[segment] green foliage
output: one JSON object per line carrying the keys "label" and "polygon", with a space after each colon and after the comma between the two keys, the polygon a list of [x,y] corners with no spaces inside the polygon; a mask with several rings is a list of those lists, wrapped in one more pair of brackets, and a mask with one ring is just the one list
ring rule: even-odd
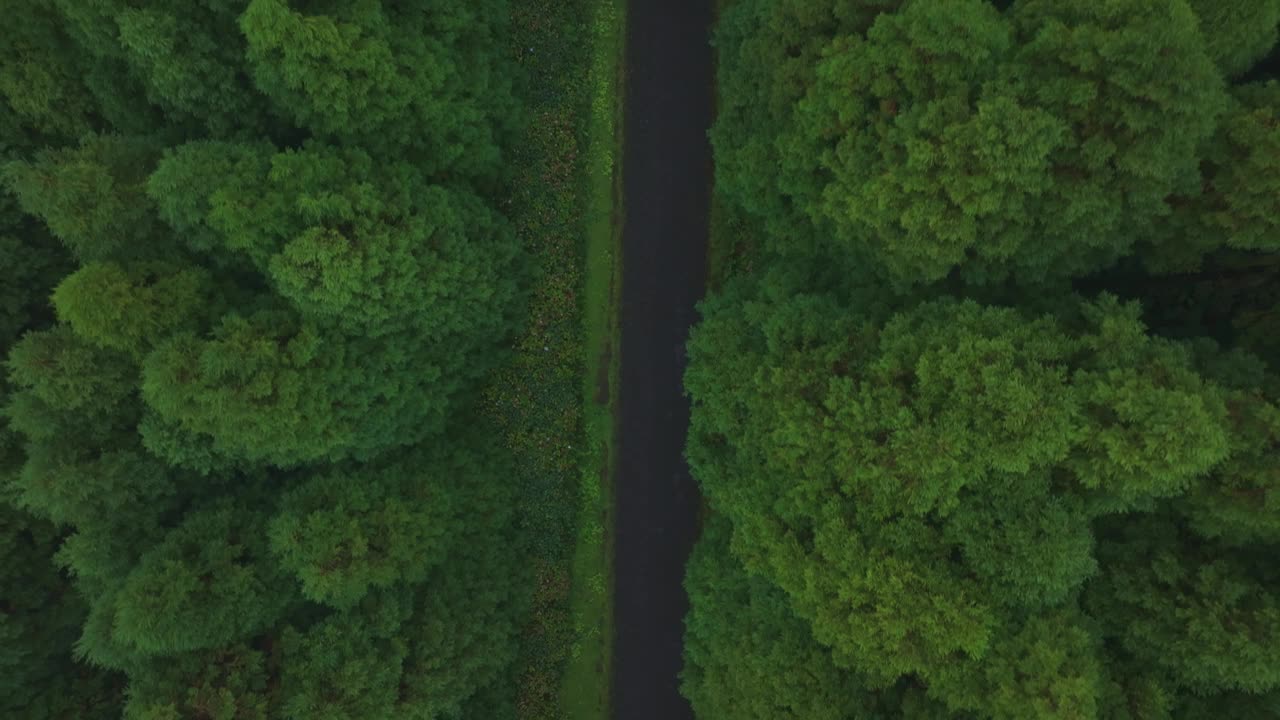
{"label": "green foliage", "polygon": [[1188,537],[1174,519],[1154,516],[1109,525],[1114,541],[1103,544],[1100,557],[1105,570],[1100,581],[1091,585],[1084,600],[1107,626],[1107,630],[1137,662],[1160,669],[1197,694],[1236,690],[1254,693],[1276,690],[1280,685],[1276,654],[1280,646],[1280,609],[1276,578],[1265,553],[1256,548],[1230,554],[1211,543]]}
{"label": "green foliage", "polygon": [[[65,574],[55,567],[52,557],[66,534],[53,523],[38,519],[15,506],[28,504],[23,496],[24,455],[21,438],[4,408],[9,407],[15,391],[20,398],[28,392],[10,385],[8,369],[0,374],[0,678],[0,715],[45,720],[68,718],[105,719],[117,716],[123,684],[121,677],[73,662],[72,646],[84,621],[87,608]],[[67,262],[56,243],[32,221],[17,212],[12,196],[0,192],[0,262],[9,273],[0,294],[0,352],[7,353],[23,334],[41,326],[51,318],[46,301],[50,287],[66,269]],[[43,385],[47,398],[69,397],[74,405],[87,385],[59,381],[37,367],[27,367],[24,378]],[[39,337],[28,334],[28,360],[42,354]],[[42,360],[58,362],[60,353],[46,346]],[[41,488],[50,490],[50,505],[58,505],[57,488]],[[56,405],[42,408],[46,416],[58,413]],[[82,498],[92,493],[78,488],[74,493]],[[13,138],[0,139],[0,149]]]}
{"label": "green foliage", "polygon": [[718,81],[717,121],[710,133],[717,164],[716,183],[718,190],[762,220],[770,229],[797,242],[805,224],[789,200],[778,192],[776,177],[785,155],[778,146],[778,136],[791,125],[794,108],[815,82],[814,69],[828,44],[839,34],[862,35],[881,10],[889,11],[901,4],[901,0],[860,0],[843,3],[818,3],[807,0],[738,0],[719,22],[714,40],[722,63]]}
{"label": "green foliage", "polygon": [[[299,577],[306,598],[345,609],[357,603],[371,588],[422,583],[430,569],[442,561],[455,525],[450,495],[452,484],[471,481],[461,469],[449,467],[449,460],[412,453],[384,468],[365,468],[355,472],[338,472],[311,479],[286,493],[281,500],[281,510],[273,519],[270,530],[272,550],[285,568]],[[426,484],[411,470],[438,477]]]}
{"label": "green foliage", "polygon": [[520,651],[511,677],[499,677],[489,690],[467,702],[460,717],[471,719],[571,720],[606,716],[599,699],[608,692],[607,630],[579,614],[584,606],[591,612],[607,612],[607,591],[597,586],[595,573],[606,554],[598,535],[583,528],[587,503],[600,502],[587,494],[602,480],[598,461],[604,430],[589,420],[610,410],[594,402],[600,377],[590,372],[590,361],[601,349],[601,318],[608,316],[609,267],[591,263],[591,258],[618,258],[611,246],[612,164],[620,160],[611,114],[620,38],[602,44],[602,37],[621,35],[619,4],[580,0],[512,0],[509,51],[519,64],[515,83],[527,101],[529,122],[523,125],[507,159],[513,177],[509,211],[517,235],[524,240],[533,269],[526,325],[514,338],[510,358],[490,375],[481,398],[486,414],[500,429],[500,439],[516,456],[513,479],[520,486],[518,513],[527,538],[523,564],[531,571],[533,596],[530,614],[521,631]]}
{"label": "green foliage", "polygon": [[708,300],[690,342],[686,386],[693,402],[687,457],[710,505],[710,522],[690,564],[684,690],[700,717],[1192,718],[1277,716],[1277,578],[1268,562],[1280,537],[1274,452],[1280,419],[1275,313],[1275,81],[1230,86],[1275,44],[1277,4],[1118,0],[851,3],[736,0],[719,23],[719,117],[712,132],[723,221],[712,233],[741,233],[750,253]]}
{"label": "green foliage", "polygon": [[779,141],[788,171],[783,187],[811,217],[828,221],[838,240],[853,247],[868,241],[879,244],[896,277],[936,279],[971,253],[997,260],[1015,255],[1027,230],[1017,227],[1049,186],[1049,155],[1061,145],[1067,128],[1041,109],[1021,104],[1012,89],[998,89],[1010,72],[1013,31],[988,2],[967,0],[949,3],[908,3],[901,12],[881,16],[863,38],[838,36],[814,67],[815,80],[797,111],[794,132]]}
{"label": "green foliage", "polygon": [[241,134],[272,124],[263,98],[256,94],[243,65],[247,47],[235,21],[244,4],[242,0],[219,0],[195,3],[173,0],[137,7],[130,3],[114,0],[105,4],[114,16],[119,31],[107,53],[121,56],[146,89],[147,98],[175,122],[205,128],[213,138]]}
{"label": "green foliage", "polygon": [[[218,251],[240,254],[305,316],[349,332],[376,336],[412,328],[440,341],[452,334],[485,337],[505,332],[516,250],[509,225],[473,193],[426,183],[419,170],[405,163],[376,163],[361,150],[337,150],[319,146],[262,157],[253,147],[202,143],[180,147],[164,159],[148,186],[163,215],[180,231],[196,237],[216,237]],[[483,331],[474,326],[489,322]],[[202,243],[192,249],[208,250]]]}
{"label": "green foliage", "polygon": [[[1182,0],[1042,2],[1029,0],[1014,5],[1014,25],[1026,40],[1018,58],[1027,66],[1028,89],[1038,103],[1071,126],[1071,141],[1051,158],[1058,183],[1043,208],[1047,234],[1071,254],[1060,260],[1072,274],[1104,266],[1129,251],[1135,238],[1145,231],[1152,218],[1165,213],[1164,199],[1173,192],[1195,186],[1197,146],[1210,136],[1226,102],[1222,80],[1207,55],[1194,15]],[[1071,256],[1096,254],[1103,260],[1091,265],[1076,263]]]}
{"label": "green foliage", "polygon": [[165,540],[144,554],[135,568],[123,581],[114,602],[112,637],[116,643],[133,647],[142,655],[167,654],[219,647],[240,638],[247,637],[276,620],[289,597],[274,591],[279,581],[279,569],[267,558],[261,516],[242,508],[228,506],[188,515],[179,527],[165,534]]}
{"label": "green foliage", "polygon": [[86,440],[101,442],[115,431],[129,425],[136,417],[136,404],[132,395],[136,379],[136,368],[125,356],[92,346],[63,325],[46,330],[29,333],[11,349],[8,363],[10,380],[15,387],[7,414],[13,428],[34,441],[59,441],[61,433],[73,429]]}
{"label": "green foliage", "polygon": [[402,664],[406,653],[405,640],[386,631],[398,629],[398,623],[381,629],[357,616],[353,617],[344,614],[332,616],[304,633],[286,631],[282,651],[293,659],[282,679],[285,698],[284,713],[289,717],[323,720],[393,719]]}
{"label": "green foliage", "polygon": [[1239,76],[1247,71],[1259,60],[1265,57],[1278,40],[1277,27],[1280,23],[1280,3],[1275,0],[1251,0],[1247,2],[1220,2],[1216,0],[1187,0],[1195,12],[1210,55],[1223,74],[1229,77]]}
{"label": "green foliage", "polygon": [[146,662],[131,672],[129,695],[124,714],[128,720],[172,720],[201,715],[219,720],[267,720],[269,706],[267,660],[264,652],[240,643],[215,650],[184,654]]}
{"label": "green foliage", "polygon": [[179,486],[175,478],[162,463],[142,452],[141,448],[124,446],[125,438],[118,438],[121,445],[116,447],[78,449],[61,446],[52,441],[28,446],[28,460],[13,484],[21,505],[31,511],[60,523],[99,523],[106,512],[115,523],[128,516],[136,523],[152,521],[171,506]]}
{"label": "green foliage", "polygon": [[0,714],[37,720],[61,718],[110,718],[119,701],[119,678],[72,665],[69,651],[84,618],[84,604],[49,560],[60,535],[50,523],[35,520],[14,509],[5,506],[0,509],[0,577],[0,661]]}
{"label": "green foliage", "polygon": [[795,616],[785,594],[761,578],[749,576],[739,564],[723,556],[728,553],[730,529],[721,517],[706,527],[689,563],[686,582],[692,605],[688,619],[685,651],[688,662],[682,678],[684,691],[699,718],[753,720],[842,720],[859,717],[892,717],[889,704],[893,694],[871,691],[859,676],[833,664],[830,650],[815,641],[808,625]]}
{"label": "green foliage", "polygon": [[0,295],[0,487],[8,582],[0,591],[0,663],[9,679],[0,714],[39,718],[120,716],[131,718],[452,718],[511,664],[530,579],[517,562],[512,469],[482,430],[464,434],[480,385],[499,362],[521,315],[526,261],[506,210],[503,160],[523,109],[512,92],[504,0],[444,3],[64,0],[18,1],[0,32],[0,258],[9,274]]}
{"label": "green foliage", "polygon": [[0,97],[7,112],[0,124],[5,136],[0,137],[0,148],[17,144],[28,134],[45,135],[63,142],[80,136],[95,128],[98,113],[94,99],[81,78],[87,68],[86,58],[76,53],[64,51],[70,40],[56,10],[43,0],[15,0],[6,6],[7,21],[0,30]]}
{"label": "green foliage", "polygon": [[4,222],[4,202],[10,198],[6,195],[0,195],[0,264],[6,269],[6,282],[0,288],[0,340],[6,348],[26,329],[47,313],[45,291],[67,271],[66,262],[55,240],[29,224],[8,228]]}
{"label": "green foliage", "polygon": [[478,689],[493,683],[515,659],[515,640],[521,632],[517,618],[523,617],[528,601],[525,589],[530,579],[522,558],[511,550],[512,533],[500,529],[500,522],[509,521],[510,496],[496,500],[506,505],[482,504],[492,514],[485,520],[474,514],[472,528],[460,534],[459,543],[451,562],[439,568],[425,584],[426,591],[419,597],[412,618],[406,623],[402,635],[416,640],[405,659],[401,684],[401,701],[395,717],[416,720],[456,716],[464,702]]}
{"label": "green foliage", "polygon": [[[1267,483],[1259,475],[1260,454],[1272,446],[1269,421],[1277,406],[1206,379],[1201,365],[1225,366],[1208,346],[1193,347],[1150,336],[1138,318],[1139,308],[1104,295],[1091,303],[1064,297],[1055,316],[941,298],[881,318],[861,313],[830,296],[770,288],[768,276],[754,283],[739,279],[704,307],[705,320],[691,339],[687,387],[695,399],[688,456],[713,508],[733,523],[732,555],[779,590],[836,662],[879,688],[919,676],[937,701],[985,717],[1015,718],[1038,706],[1037,717],[1094,717],[1107,682],[1101,637],[1095,618],[1121,618],[1120,613],[1072,611],[1076,596],[1112,569],[1096,558],[1096,521],[1120,513],[1152,510],[1162,498],[1210,495],[1218,504],[1197,503],[1193,516],[1210,531],[1241,538],[1270,531],[1264,509],[1241,501],[1238,488]],[[1193,674],[1179,682],[1198,691],[1272,688],[1271,679],[1242,683]],[[693,643],[688,656],[702,674],[725,660]],[[1234,511],[1255,521],[1223,531],[1224,516]],[[1176,640],[1194,649],[1206,640],[1183,632]],[[1130,597],[1168,597],[1145,586]],[[713,632],[693,624],[690,638]]]}
{"label": "green foliage", "polygon": [[772,231],[775,251],[808,252],[825,243],[878,267],[900,287],[939,280],[956,268],[971,281],[1040,280],[1105,267],[1130,250],[1172,193],[1195,183],[1195,147],[1211,134],[1225,101],[1221,80],[1207,55],[1194,16],[1182,0],[1046,3],[1023,0],[1004,15],[982,0],[942,3],[910,2],[867,23],[857,9],[850,14],[814,2],[764,3],[747,0],[732,7],[722,26],[721,114],[713,134],[722,193],[756,216]]}
{"label": "green foliage", "polygon": [[450,172],[469,177],[491,177],[501,161],[500,147],[516,110],[508,78],[491,59],[505,50],[500,41],[505,24],[505,5],[502,1],[394,4],[370,1],[309,3],[311,11],[294,10],[283,0],[251,0],[238,21],[248,44],[247,58],[254,81],[279,111],[314,133],[378,151],[385,158],[412,152],[417,168],[428,173]]}
{"label": "green foliage", "polygon": [[1276,196],[1280,189],[1280,166],[1275,158],[1280,151],[1280,82],[1273,80],[1263,83],[1241,86],[1236,89],[1236,102],[1221,124],[1215,143],[1207,159],[1209,163],[1205,179],[1210,189],[1202,200],[1203,220],[1225,238],[1225,244],[1236,248],[1275,251],[1280,245],[1280,230],[1276,223]]}
{"label": "green foliage", "polygon": [[1201,164],[1201,184],[1188,193],[1176,195],[1168,199],[1172,212],[1156,233],[1151,249],[1143,259],[1153,270],[1166,273],[1201,269],[1203,255],[1225,247],[1247,250],[1273,251],[1280,247],[1280,229],[1277,225],[1277,197],[1280,193],[1280,126],[1276,123],[1280,108],[1280,82],[1272,81],[1234,87],[1232,101],[1215,134],[1207,144]]}
{"label": "green foliage", "polygon": [[[1132,309],[1107,300],[1083,308],[1084,331],[1071,335],[1055,320],[949,301],[925,304],[876,328],[823,298],[799,297],[779,308],[734,302],[708,306],[708,321],[692,340],[688,388],[699,400],[690,457],[713,504],[750,529],[737,542],[750,568],[778,574],[778,583],[796,595],[798,609],[819,617],[818,635],[856,658],[855,665],[907,672],[930,667],[955,649],[979,656],[986,649],[995,606],[1059,601],[1091,571],[1087,517],[1178,492],[1226,455],[1225,410],[1221,394],[1195,377],[1185,352],[1145,337]],[[816,604],[817,568],[839,568],[826,597],[860,597],[876,620]],[[883,572],[902,573],[920,583],[950,585],[956,600],[930,599],[907,584],[895,589],[873,579]],[[960,548],[968,563],[936,564],[920,555],[932,542]],[[906,622],[922,637],[904,645]],[[849,512],[866,532],[850,535]],[[1177,446],[1161,440],[1161,432],[1177,435]],[[777,508],[763,517],[757,508]]]}
{"label": "green foliage", "polygon": [[1101,643],[1090,622],[1071,609],[1033,616],[1009,628],[1004,635],[994,640],[988,654],[978,663],[961,661],[940,670],[930,689],[930,693],[942,698],[954,709],[973,710],[981,717],[1013,720],[1017,718],[1083,718],[1098,717],[1098,698],[1104,676],[1098,654]]}
{"label": "green foliage", "polygon": [[158,149],[148,140],[106,135],[84,137],[79,147],[41,151],[33,161],[10,164],[4,174],[25,211],[39,217],[80,261],[103,260],[130,256],[151,244],[158,225],[144,192],[146,179],[158,158]]}
{"label": "green foliage", "polygon": [[1242,352],[1219,353],[1211,343],[1205,343],[1200,360],[1202,372],[1230,388],[1226,403],[1231,431],[1229,456],[1213,473],[1191,487],[1186,495],[1176,501],[1176,509],[1197,535],[1236,547],[1280,542],[1280,514],[1276,514],[1280,495],[1272,452],[1280,435],[1280,409],[1267,399],[1275,396],[1275,380],[1258,359]]}
{"label": "green foliage", "polygon": [[1190,695],[1183,698],[1178,710],[1178,717],[1188,720],[1209,720],[1220,717],[1246,717],[1272,720],[1280,716],[1280,695],[1274,692],[1260,695],[1235,692],[1203,696]]}
{"label": "green foliage", "polygon": [[209,275],[200,268],[158,263],[133,264],[127,269],[115,263],[95,262],[84,265],[61,282],[55,290],[52,299],[60,319],[71,326],[76,335],[104,348],[126,353],[135,358],[142,357],[156,339],[198,326],[207,309],[211,294]]}
{"label": "green foliage", "polygon": [[496,363],[496,342],[510,331],[518,298],[518,253],[510,226],[468,190],[428,184],[418,170],[405,163],[375,164],[365,152],[310,145],[305,150],[263,155],[259,146],[196,142],[167,154],[147,186],[163,217],[190,241],[192,251],[239,259],[279,295],[242,304],[247,312],[226,314],[202,336],[178,332],[159,344],[143,363],[143,395],[159,416],[143,428],[150,447],[177,463],[208,469],[212,456],[284,465],[370,456],[385,449],[410,444],[439,429],[453,400]]}

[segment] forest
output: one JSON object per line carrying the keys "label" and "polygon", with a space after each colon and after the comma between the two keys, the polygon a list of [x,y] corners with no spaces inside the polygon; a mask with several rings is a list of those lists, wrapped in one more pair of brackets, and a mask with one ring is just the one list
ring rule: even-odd
{"label": "forest", "polygon": [[[621,1],[577,0],[8,0],[0,27],[0,557],[0,718],[37,720],[602,720],[610,711],[612,472],[617,358],[617,143]],[[1280,121],[1280,0],[718,0],[710,291],[686,348],[674,348],[692,409],[685,456],[704,500],[702,533],[688,563],[681,691],[700,720],[1200,720],[1280,718]]]}
{"label": "forest", "polygon": [[714,287],[690,342],[686,387],[694,405],[686,454],[708,505],[708,521],[686,572],[689,597],[682,691],[703,720],[1279,718],[1280,709],[1280,329],[1280,91],[1277,0],[730,0],[717,25],[718,117],[712,130],[719,216],[712,228]]}
{"label": "forest", "polygon": [[[512,190],[527,165],[566,153],[521,149],[531,104],[511,34],[533,22],[501,0],[198,0],[12,0],[0,27],[0,361],[0,717],[45,720],[514,718],[515,674],[532,602],[533,569],[522,557],[536,539],[518,513],[525,476],[491,412],[494,373],[508,365],[538,281],[521,235],[533,223]],[[569,156],[579,92],[540,100],[569,107]]]}

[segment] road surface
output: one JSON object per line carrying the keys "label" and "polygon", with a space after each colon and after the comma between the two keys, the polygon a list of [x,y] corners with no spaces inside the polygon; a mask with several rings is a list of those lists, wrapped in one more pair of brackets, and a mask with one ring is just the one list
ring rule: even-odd
{"label": "road surface", "polygon": [[683,393],[684,345],[705,287],[708,216],[712,171],[710,148],[706,133],[712,118],[713,61],[709,42],[713,0],[630,0],[628,9],[625,104],[623,270],[618,459],[616,482],[614,650],[612,703],[616,720],[691,720],[689,704],[678,694],[678,674],[682,665],[683,619],[689,605],[683,587],[684,566],[696,536],[699,498],[682,456],[690,409]]}

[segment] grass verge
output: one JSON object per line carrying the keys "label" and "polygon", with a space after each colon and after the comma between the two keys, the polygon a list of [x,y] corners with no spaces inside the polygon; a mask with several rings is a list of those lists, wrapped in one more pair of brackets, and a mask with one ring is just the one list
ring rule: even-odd
{"label": "grass verge", "polygon": [[[728,279],[736,275],[750,274],[758,242],[753,222],[732,203],[721,196],[713,181],[709,218],[708,259],[708,291],[713,292],[720,290]],[[736,0],[715,0],[716,23],[735,4]],[[715,64],[718,81],[719,63],[719,53],[715,50]],[[717,89],[716,104],[720,100]]]}
{"label": "grass verge", "polygon": [[515,457],[521,492],[520,511],[533,578],[532,605],[514,672],[515,717],[521,720],[606,720],[608,713],[611,590],[608,506],[611,492],[612,396],[617,360],[617,325],[614,319],[619,273],[616,190],[619,68],[623,0],[511,0],[513,57],[520,67],[520,91],[529,110],[528,124],[512,151],[512,192],[508,212],[534,267],[525,329],[515,341],[510,361],[494,376],[483,401]]}
{"label": "grass verge", "polygon": [[591,73],[593,92],[588,132],[587,173],[586,274],[584,300],[585,366],[582,390],[585,450],[582,468],[582,492],[570,603],[575,635],[561,690],[562,715],[567,720],[606,720],[610,715],[609,698],[612,638],[612,487],[614,463],[614,400],[617,388],[620,353],[617,313],[621,287],[621,184],[622,52],[624,13],[622,0],[597,0],[592,36]]}

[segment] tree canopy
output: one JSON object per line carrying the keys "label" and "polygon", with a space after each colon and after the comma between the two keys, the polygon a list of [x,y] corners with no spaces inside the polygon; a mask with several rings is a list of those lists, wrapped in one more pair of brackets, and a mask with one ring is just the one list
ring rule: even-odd
{"label": "tree canopy", "polygon": [[[839,664],[882,688],[915,676],[952,709],[1011,719],[1042,694],[1055,707],[1076,706],[1081,717],[1098,713],[1107,663],[1095,623],[1110,617],[1126,629],[1135,611],[1083,615],[1077,606],[1081,591],[1105,583],[1107,564],[1098,560],[1099,529],[1109,518],[1164,510],[1204,534],[1204,544],[1224,532],[1209,499],[1271,490],[1271,481],[1257,473],[1254,459],[1271,449],[1275,432],[1267,421],[1278,410],[1268,396],[1241,392],[1215,382],[1201,367],[1219,362],[1219,349],[1165,340],[1147,333],[1136,306],[1109,297],[1064,304],[1058,317],[940,297],[878,321],[826,296],[793,295],[786,302],[754,297],[736,285],[706,306],[707,319],[692,339],[687,388],[696,399],[689,459],[712,506],[733,523],[732,553],[752,572],[775,584]],[[1235,502],[1240,518],[1228,532],[1241,544],[1269,539],[1275,516],[1255,503]],[[1260,653],[1264,667],[1274,643],[1265,635],[1242,633],[1230,654]],[[1192,687],[1196,690],[1273,690],[1280,677],[1270,674],[1246,688],[1221,678]],[[1276,590],[1236,568],[1241,594],[1260,600]]]}
{"label": "tree canopy", "polygon": [[1280,717],[1276,624],[1280,581],[1267,562],[1279,538],[1275,452],[1280,408],[1274,307],[1276,79],[1252,67],[1275,45],[1275,3],[1097,0],[930,3],[736,0],[718,25],[720,115],[712,131],[717,192],[731,221],[715,226],[713,240],[748,258],[707,301],[689,342],[685,384],[693,404],[687,456],[711,511],[690,566],[684,690],[699,718],[1117,718]]}
{"label": "tree canopy", "polygon": [[509,179],[503,163],[524,110],[513,89],[505,2],[380,2],[19,0],[0,30],[0,260],[10,275],[0,292],[0,516],[7,581],[0,591],[0,665],[7,671],[0,714],[28,717],[225,718],[453,718],[473,703],[486,703],[512,660],[531,580],[515,558],[524,538],[511,512],[515,486],[510,460],[474,407],[480,384],[502,359],[522,315],[526,260],[504,209]]}
{"label": "tree canopy", "polygon": [[1196,150],[1227,105],[1224,83],[1208,53],[1195,15],[1184,0],[1045,3],[1022,0],[1003,13],[984,0],[939,3],[907,2],[896,12],[871,13],[898,3],[855,3],[852,13],[816,2],[776,3],[741,0],[726,19],[718,37],[727,49],[721,75],[722,114],[713,132],[722,191],[778,233],[777,249],[792,247],[796,212],[827,242],[875,264],[898,285],[937,281],[955,269],[976,282],[995,282],[1011,276],[1028,282],[1100,269],[1128,252],[1165,208],[1165,197],[1196,184]]}

